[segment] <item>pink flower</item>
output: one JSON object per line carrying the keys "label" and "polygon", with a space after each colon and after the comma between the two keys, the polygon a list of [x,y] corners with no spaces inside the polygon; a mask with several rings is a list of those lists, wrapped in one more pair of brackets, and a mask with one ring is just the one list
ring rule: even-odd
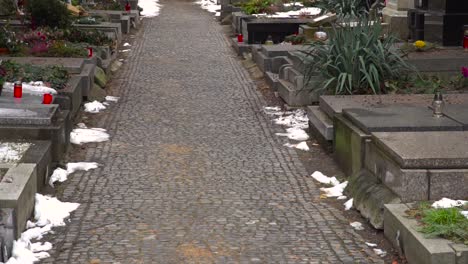
{"label": "pink flower", "polygon": [[462,67],[462,73],[463,77],[468,78],[468,67]]}

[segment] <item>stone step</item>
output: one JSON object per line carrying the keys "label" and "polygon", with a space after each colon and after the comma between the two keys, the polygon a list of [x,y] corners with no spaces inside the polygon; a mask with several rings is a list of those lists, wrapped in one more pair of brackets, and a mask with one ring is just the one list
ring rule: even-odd
{"label": "stone step", "polygon": [[278,89],[277,84],[278,86],[278,74],[276,74],[268,71],[264,73],[266,74],[264,75],[267,83],[272,90],[276,92]]}
{"label": "stone step", "polygon": [[290,106],[303,106],[310,105],[318,101],[318,95],[310,90],[304,89],[300,90],[296,88],[295,84],[283,79],[278,79],[277,88],[278,88],[278,92],[281,98]]}
{"label": "stone step", "polygon": [[320,133],[321,137],[322,137],[327,141],[332,141],[333,139],[333,120],[328,117],[323,111],[321,111],[319,106],[308,106],[307,109],[307,115],[309,119],[310,125],[312,125],[314,130],[315,130]]}

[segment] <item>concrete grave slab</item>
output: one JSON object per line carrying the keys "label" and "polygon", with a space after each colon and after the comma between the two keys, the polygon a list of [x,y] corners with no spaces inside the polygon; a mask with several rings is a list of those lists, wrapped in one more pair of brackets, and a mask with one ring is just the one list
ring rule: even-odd
{"label": "concrete grave slab", "polygon": [[[409,95],[401,94],[397,94],[393,95],[339,95],[335,96],[331,95],[325,95],[320,97],[320,109],[332,118],[336,114],[342,113],[342,110],[348,108],[360,108],[381,107],[393,105],[396,106],[430,106],[433,99],[433,95],[427,94],[413,94]],[[468,102],[468,94],[448,94],[444,96],[445,105],[458,104],[462,104]]]}
{"label": "concrete grave slab", "polygon": [[353,123],[367,133],[373,132],[420,131],[455,131],[463,129],[462,125],[448,118],[444,117],[439,118],[434,117],[431,109],[427,107],[395,106],[386,106],[388,107],[370,108],[359,108],[343,109],[343,115]]}
{"label": "concrete grave slab", "polygon": [[29,64],[39,66],[55,66],[59,65],[64,67],[70,74],[79,74],[82,70],[85,63],[85,58],[68,58],[34,57],[5,57],[1,59],[11,60],[21,64]]}
{"label": "concrete grave slab", "polygon": [[48,125],[52,124],[52,120],[55,115],[57,111],[58,107],[57,105],[30,105],[16,104],[18,105],[10,104],[0,104],[0,124],[5,125]]}
{"label": "concrete grave slab", "polygon": [[444,107],[443,112],[446,116],[463,125],[463,130],[468,130],[468,107],[467,103],[462,105],[448,105]]}
{"label": "concrete grave slab", "polygon": [[382,132],[372,133],[373,141],[396,161],[401,168],[416,169],[441,169],[468,168],[468,132],[464,131],[439,131],[435,132],[398,132],[394,133],[390,132]]}

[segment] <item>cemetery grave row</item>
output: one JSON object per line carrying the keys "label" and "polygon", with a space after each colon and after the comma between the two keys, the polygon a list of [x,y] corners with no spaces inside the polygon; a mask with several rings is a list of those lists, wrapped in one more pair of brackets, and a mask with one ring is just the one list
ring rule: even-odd
{"label": "cemetery grave row", "polygon": [[[0,145],[0,262],[6,262],[10,257],[13,241],[19,238],[34,210],[35,194],[43,190],[56,166],[62,163],[70,144],[70,134],[85,102],[104,99],[106,92],[105,87],[109,78],[123,63],[117,60],[118,50],[126,38],[142,25],[136,0],[132,0],[128,9],[123,9],[128,1],[122,1],[118,6],[121,10],[98,10],[99,6],[115,9],[108,5],[102,5],[89,1],[83,1],[80,8],[68,6],[71,11],[79,10],[71,23],[65,27],[52,29],[46,25],[38,25],[26,15],[19,18],[15,15],[0,13],[0,89]],[[22,81],[21,86],[16,84],[15,81]]]}
{"label": "cemetery grave row", "polygon": [[[379,83],[383,86],[368,89],[340,90],[331,88],[323,89],[326,84],[338,83],[330,79],[339,75],[336,71],[328,75],[322,73],[328,69],[312,67],[319,57],[312,54],[323,46],[330,45],[329,53],[333,52],[331,45],[337,43],[342,35],[340,27],[351,32],[362,27],[359,16],[346,21],[341,14],[326,11],[308,17],[300,16],[280,17],[272,15],[251,14],[247,12],[245,1],[223,0],[221,4],[221,22],[232,26],[231,44],[238,55],[250,58],[255,62],[272,90],[290,107],[306,107],[309,120],[309,131],[334,158],[346,175],[349,182],[347,193],[354,198],[354,206],[376,229],[384,229],[385,235],[410,263],[468,263],[468,246],[439,238],[429,239],[415,229],[417,220],[407,220],[405,211],[416,203],[444,198],[468,200],[468,155],[466,141],[468,130],[466,111],[468,107],[467,81],[468,73],[468,32],[465,27],[468,23],[468,10],[463,2],[447,0],[389,0],[382,12],[382,18],[375,17],[371,7],[364,25],[380,29],[379,34],[373,41],[381,41],[388,36],[397,36],[389,47],[389,55],[404,62],[406,68],[398,74],[407,75],[405,80],[394,81],[390,77]],[[443,105],[441,113],[437,114],[438,96],[433,96],[436,91],[443,91]],[[329,58],[337,59],[326,53]]]}

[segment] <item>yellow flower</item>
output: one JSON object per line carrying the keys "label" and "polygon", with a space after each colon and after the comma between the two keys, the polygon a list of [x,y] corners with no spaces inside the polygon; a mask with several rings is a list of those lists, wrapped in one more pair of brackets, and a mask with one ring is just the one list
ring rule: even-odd
{"label": "yellow flower", "polygon": [[419,40],[414,42],[414,46],[418,49],[421,49],[425,47],[426,46],[426,42],[422,41],[423,40]]}

